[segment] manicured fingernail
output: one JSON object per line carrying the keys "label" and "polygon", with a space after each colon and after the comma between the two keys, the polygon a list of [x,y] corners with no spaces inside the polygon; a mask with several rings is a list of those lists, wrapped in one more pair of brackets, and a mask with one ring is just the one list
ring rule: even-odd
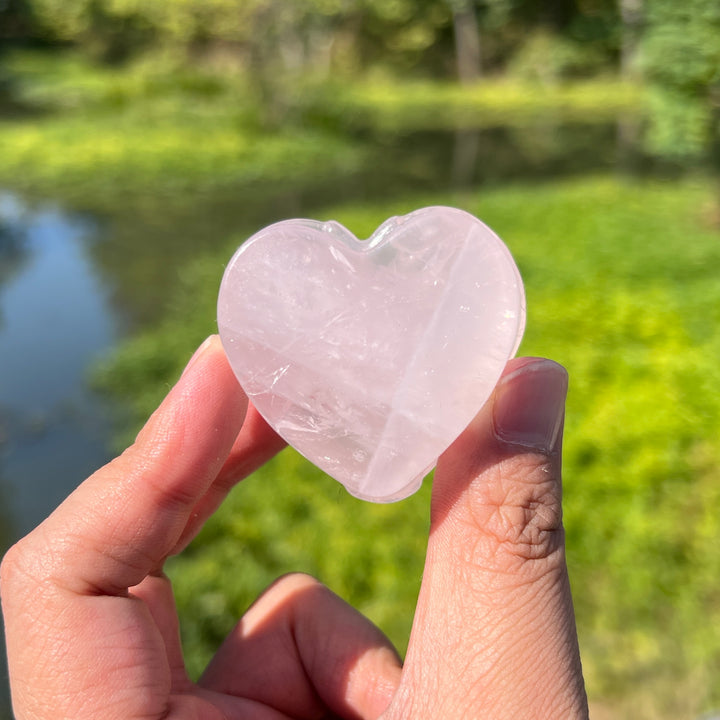
{"label": "manicured fingernail", "polygon": [[198,348],[192,356],[188,362],[181,376],[184,376],[204,353],[212,343],[216,335],[210,335]]}
{"label": "manicured fingernail", "polygon": [[549,360],[539,359],[527,363],[501,379],[496,389],[493,411],[495,435],[503,442],[535,449],[548,453],[554,452],[558,444],[563,421],[568,382],[567,372],[562,366]]}

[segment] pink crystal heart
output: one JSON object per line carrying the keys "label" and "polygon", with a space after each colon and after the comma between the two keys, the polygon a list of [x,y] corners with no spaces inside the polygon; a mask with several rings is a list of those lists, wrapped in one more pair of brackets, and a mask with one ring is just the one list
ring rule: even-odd
{"label": "pink crystal heart", "polygon": [[525,301],[521,277],[507,247],[487,226],[465,211],[444,207],[429,207],[385,221],[367,241],[360,241],[339,223],[292,219],[266,227],[242,244],[228,265],[221,284],[218,305],[218,325],[225,351],[242,387],[265,419],[287,442],[358,497],[377,502],[397,501],[415,492],[440,455],[463,430],[492,393],[507,360],[516,353],[525,325]]}

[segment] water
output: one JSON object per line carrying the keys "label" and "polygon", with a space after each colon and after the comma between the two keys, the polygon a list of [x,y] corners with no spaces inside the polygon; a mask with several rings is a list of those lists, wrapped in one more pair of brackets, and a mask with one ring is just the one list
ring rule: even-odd
{"label": "water", "polygon": [[[351,177],[314,179],[311,175],[295,186],[242,188],[199,198],[192,204],[157,198],[144,208],[103,218],[75,213],[50,202],[30,203],[7,190],[0,190],[0,553],[40,522],[80,481],[110,458],[114,413],[107,400],[94,394],[87,385],[88,369],[135,329],[154,322],[163,313],[163,305],[182,265],[214,243],[223,243],[232,232],[250,232],[281,217],[309,216],[334,202],[358,201],[519,179],[535,179],[585,173],[615,166],[618,158],[617,129],[612,125],[560,126],[545,125],[535,128],[413,134],[402,136],[386,134],[369,139],[366,166]],[[0,720],[10,717],[6,683],[0,681]],[[0,677],[6,673],[0,661]]]}
{"label": "water", "polygon": [[[87,247],[97,239],[100,227],[83,217],[74,216],[50,204],[29,207],[9,192],[0,192],[0,552],[39,523],[81,479],[109,458],[108,443],[111,429],[109,407],[86,388],[87,365],[109,350],[118,339],[118,324],[89,258]],[[4,682],[0,691],[0,718],[9,714]]]}
{"label": "water", "polygon": [[51,205],[30,208],[10,193],[0,193],[0,292],[0,490],[5,517],[1,536],[3,544],[28,531],[55,507],[74,483],[64,478],[81,478],[107,457],[108,408],[86,388],[87,364],[111,348],[118,338],[117,323],[86,252],[100,229],[87,219],[68,214]]}

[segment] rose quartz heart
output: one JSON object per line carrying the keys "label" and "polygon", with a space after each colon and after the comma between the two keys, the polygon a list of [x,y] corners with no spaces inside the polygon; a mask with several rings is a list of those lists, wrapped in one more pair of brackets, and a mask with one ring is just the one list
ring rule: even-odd
{"label": "rose quartz heart", "polygon": [[439,456],[464,429],[490,395],[508,359],[516,353],[524,329],[525,303],[521,278],[509,250],[491,230],[472,215],[453,208],[429,207],[384,222],[368,241],[360,241],[339,223],[298,220],[281,221],[258,232],[241,246],[226,269],[219,292],[218,325],[224,348],[240,383],[260,413],[287,442],[358,497],[377,502],[397,501],[416,491]]}

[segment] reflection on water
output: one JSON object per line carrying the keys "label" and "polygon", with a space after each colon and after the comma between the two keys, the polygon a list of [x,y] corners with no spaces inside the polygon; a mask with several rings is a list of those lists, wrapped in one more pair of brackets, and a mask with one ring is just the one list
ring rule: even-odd
{"label": "reflection on water", "polygon": [[74,483],[106,458],[107,416],[97,398],[93,398],[85,387],[87,362],[112,346],[116,336],[116,323],[108,308],[106,294],[87,259],[87,245],[96,229],[88,220],[70,216],[51,206],[29,208],[8,192],[0,196],[0,294],[0,493],[5,511],[13,520],[10,528],[5,524],[1,539],[5,545],[11,535],[23,534],[42,519],[67,493]]}

